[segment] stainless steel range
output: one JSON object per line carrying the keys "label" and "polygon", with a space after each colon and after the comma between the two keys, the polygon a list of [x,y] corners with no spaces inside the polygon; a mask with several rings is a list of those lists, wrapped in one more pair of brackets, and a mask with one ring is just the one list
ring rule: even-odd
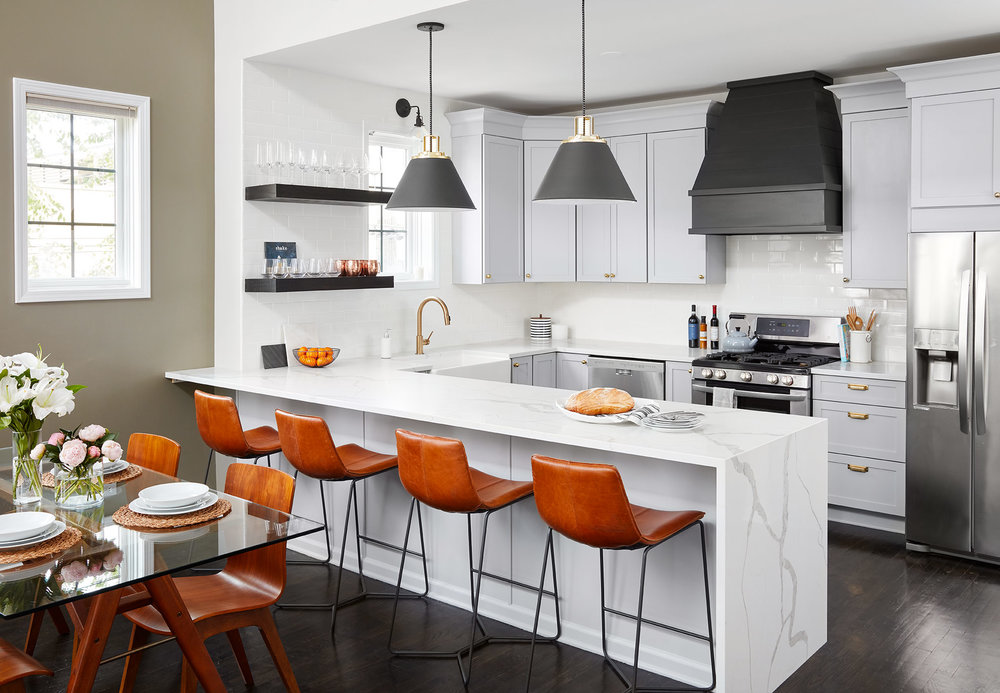
{"label": "stainless steel range", "polygon": [[[839,360],[840,317],[762,315],[731,313],[727,325],[732,334],[736,323],[748,325],[747,337],[755,334],[757,339],[752,351],[741,353],[717,352],[694,360],[692,364],[692,402],[698,404],[712,405],[716,388],[733,390],[736,408],[811,416],[811,368]],[[724,347],[733,340],[742,348],[749,348],[749,339],[723,340]]]}

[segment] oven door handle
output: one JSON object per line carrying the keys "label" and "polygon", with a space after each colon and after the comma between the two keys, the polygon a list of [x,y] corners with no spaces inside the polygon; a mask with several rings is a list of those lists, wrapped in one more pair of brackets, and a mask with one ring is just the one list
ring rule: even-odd
{"label": "oven door handle", "polygon": [[[786,394],[762,392],[743,390],[736,388],[728,388],[732,389],[737,397],[741,397],[780,401],[795,402],[805,401],[809,398],[809,394],[805,392],[801,393],[790,393]],[[693,383],[692,388],[696,392],[712,393],[715,388]]]}

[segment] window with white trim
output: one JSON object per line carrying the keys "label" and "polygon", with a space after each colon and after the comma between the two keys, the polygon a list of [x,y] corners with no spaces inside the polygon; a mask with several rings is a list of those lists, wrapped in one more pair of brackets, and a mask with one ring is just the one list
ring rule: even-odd
{"label": "window with white trim", "polygon": [[[381,273],[394,275],[396,282],[436,281],[435,238],[430,214],[387,210],[384,205],[370,205],[368,216],[368,258],[379,260]],[[371,131],[368,136],[367,149],[370,170],[378,172],[369,176],[369,185],[376,190],[393,191],[418,144],[415,138]]]}
{"label": "window with white trim", "polygon": [[20,302],[149,298],[149,101],[147,97],[14,78],[15,301]]}

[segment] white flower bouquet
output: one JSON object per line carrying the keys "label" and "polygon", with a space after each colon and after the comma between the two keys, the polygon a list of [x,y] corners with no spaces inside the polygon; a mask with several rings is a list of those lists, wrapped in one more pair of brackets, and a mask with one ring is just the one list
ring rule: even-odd
{"label": "white flower bouquet", "polygon": [[98,424],[91,424],[71,430],[61,430],[51,435],[47,442],[37,445],[30,453],[31,457],[39,460],[50,459],[54,462],[55,498],[57,504],[74,507],[85,507],[103,502],[103,468],[106,463],[117,461],[123,454],[122,446],[116,441],[117,434]]}
{"label": "white flower bouquet", "polygon": [[62,366],[52,367],[45,364],[40,346],[37,354],[23,353],[12,356],[0,356],[0,428],[9,428],[13,435],[13,494],[16,505],[41,500],[41,478],[39,458],[32,458],[30,452],[37,447],[40,430],[44,419],[53,413],[61,417],[73,411],[75,405],[74,394],[85,386],[68,384],[68,373]]}

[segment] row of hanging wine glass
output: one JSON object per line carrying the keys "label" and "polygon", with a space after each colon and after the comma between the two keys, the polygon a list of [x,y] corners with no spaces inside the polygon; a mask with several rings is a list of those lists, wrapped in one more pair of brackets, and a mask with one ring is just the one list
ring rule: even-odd
{"label": "row of hanging wine glass", "polygon": [[365,189],[377,185],[382,171],[381,157],[376,154],[371,155],[355,150],[335,150],[318,147],[297,146],[292,141],[274,140],[258,141],[256,148],[256,166],[263,173],[276,182],[346,188]]}

